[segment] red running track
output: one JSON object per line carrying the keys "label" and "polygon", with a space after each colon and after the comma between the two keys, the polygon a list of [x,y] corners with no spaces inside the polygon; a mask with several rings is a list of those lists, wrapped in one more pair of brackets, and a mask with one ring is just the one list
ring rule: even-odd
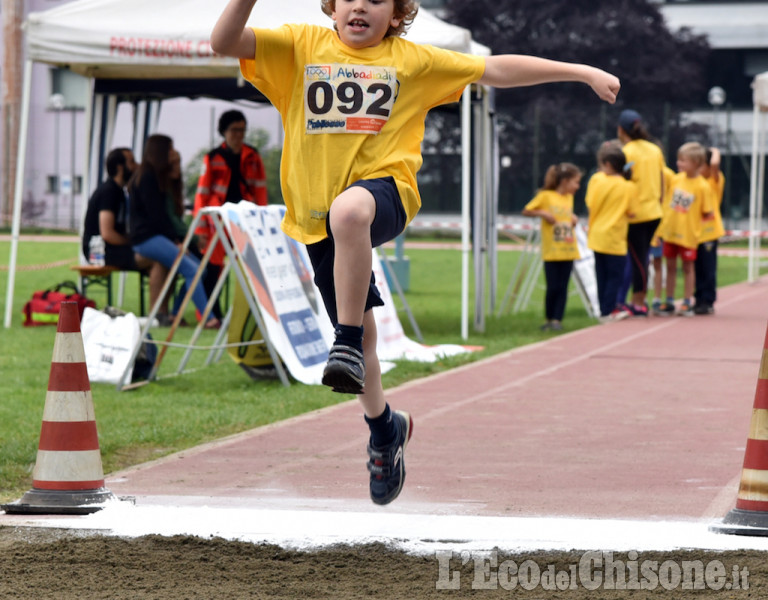
{"label": "red running track", "polygon": [[768,281],[722,289],[715,316],[634,319],[580,330],[387,391],[392,408],[410,410],[415,420],[414,435],[406,453],[407,481],[401,496],[389,507],[379,508],[368,501],[364,422],[356,400],[190,450],[107,477],[107,487],[117,495],[131,495],[151,504],[310,508],[317,510],[390,510],[413,513],[518,516],[572,516],[606,518],[710,518],[723,516],[734,504],[750,419],[768,317]]}

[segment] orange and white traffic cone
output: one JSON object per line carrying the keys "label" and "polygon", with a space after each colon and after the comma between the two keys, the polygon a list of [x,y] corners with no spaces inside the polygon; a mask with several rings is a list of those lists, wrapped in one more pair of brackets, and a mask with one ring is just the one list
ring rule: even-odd
{"label": "orange and white traffic cone", "polygon": [[115,499],[114,495],[104,487],[104,478],[90,386],[86,365],[78,308],[75,302],[62,302],[54,347],[36,463],[33,473],[33,487],[19,501],[1,506],[6,513],[17,514],[88,514],[100,510],[107,501]]}
{"label": "orange and white traffic cone", "polygon": [[767,331],[760,365],[755,397],[740,483],[735,508],[729,512],[721,522],[711,526],[709,530],[719,533],[758,536],[768,536],[768,331]]}

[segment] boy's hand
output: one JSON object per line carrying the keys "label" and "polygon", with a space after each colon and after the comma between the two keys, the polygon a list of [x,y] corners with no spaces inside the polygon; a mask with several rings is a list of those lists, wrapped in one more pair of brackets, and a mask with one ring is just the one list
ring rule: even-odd
{"label": "boy's hand", "polygon": [[620,87],[620,82],[617,77],[600,69],[594,68],[593,73],[588,82],[593,91],[603,100],[612,104],[615,103]]}

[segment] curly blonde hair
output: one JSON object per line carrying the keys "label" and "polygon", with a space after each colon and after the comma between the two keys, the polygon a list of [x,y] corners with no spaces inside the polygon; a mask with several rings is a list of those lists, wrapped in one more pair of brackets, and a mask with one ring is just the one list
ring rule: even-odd
{"label": "curly blonde hair", "polygon": [[[390,26],[385,36],[386,37],[403,35],[412,23],[418,12],[419,8],[418,2],[414,0],[394,0],[394,16],[401,20],[397,27]],[[321,7],[324,13],[330,17],[335,10],[336,4],[336,0],[321,0]],[[335,23],[333,28],[336,29]]]}

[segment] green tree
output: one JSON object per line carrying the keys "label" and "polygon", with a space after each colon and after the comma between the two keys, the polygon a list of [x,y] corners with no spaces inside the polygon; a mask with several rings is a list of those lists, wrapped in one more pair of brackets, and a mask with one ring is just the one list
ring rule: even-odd
{"label": "green tree", "polygon": [[[623,83],[616,106],[602,104],[587,86],[573,82],[496,91],[496,114],[501,155],[510,157],[510,166],[501,173],[500,205],[503,211],[519,211],[541,181],[547,165],[562,161],[575,162],[587,171],[594,169],[594,153],[603,140],[614,137],[619,110],[630,107],[639,111],[669,154],[685,139],[698,139],[705,133],[700,129],[682,127],[680,113],[701,103],[705,97],[704,71],[709,52],[707,40],[686,30],[670,32],[657,6],[645,0],[535,0],[473,0],[448,0],[446,6],[448,20],[470,30],[474,39],[491,48],[493,54],[528,54],[558,60],[591,64],[616,74]],[[456,144],[445,139],[455,135],[456,128],[438,125],[439,139],[431,145],[425,142],[425,153]],[[447,118],[438,116],[438,122]]]}

